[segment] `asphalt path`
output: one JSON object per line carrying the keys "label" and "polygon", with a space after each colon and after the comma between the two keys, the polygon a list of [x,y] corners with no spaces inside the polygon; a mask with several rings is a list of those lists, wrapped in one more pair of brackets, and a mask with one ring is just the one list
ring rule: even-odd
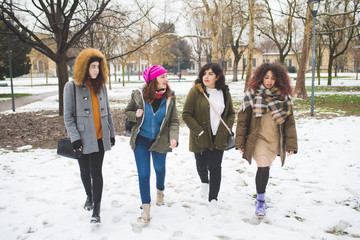
{"label": "asphalt path", "polygon": [[[58,94],[58,91],[54,91],[50,92],[46,92],[38,94],[34,94],[29,96],[25,96],[17,97],[14,99],[15,105],[15,112],[17,107],[25,106],[26,105],[34,102],[39,101],[45,98]],[[1,100],[0,103],[0,112],[9,111],[7,110],[12,110],[12,100],[10,99],[6,100]]]}

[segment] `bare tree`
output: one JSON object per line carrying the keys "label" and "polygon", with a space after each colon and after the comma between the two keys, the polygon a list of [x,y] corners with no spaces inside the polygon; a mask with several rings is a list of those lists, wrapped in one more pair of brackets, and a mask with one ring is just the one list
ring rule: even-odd
{"label": "bare tree", "polygon": [[219,62],[219,39],[221,35],[222,25],[221,27],[222,21],[222,15],[223,11],[222,6],[222,0],[219,0],[218,3],[216,1],[212,2],[214,3],[214,7],[215,8],[211,9],[207,0],[202,0],[204,6],[207,14],[207,17],[209,21],[209,25],[211,33],[212,45],[212,61],[215,62]]}
{"label": "bare tree", "polygon": [[225,17],[227,16],[224,21],[225,29],[229,34],[231,49],[234,55],[233,66],[233,82],[238,81],[238,65],[245,50],[245,48],[240,49],[241,39],[242,34],[246,27],[249,20],[247,13],[247,9],[243,1],[231,1],[227,9]]}
{"label": "bare tree", "polygon": [[[273,6],[270,4],[275,4],[268,0],[264,0],[263,3],[264,12],[260,14],[263,16],[259,19],[263,19],[256,25],[257,30],[258,30],[264,35],[273,41],[278,49],[280,57],[279,58],[279,62],[284,63],[287,56],[291,49],[293,38],[293,23],[295,11],[296,4],[297,4],[296,0],[287,0],[285,6],[287,10],[282,10],[283,6],[280,0],[277,0],[279,5],[281,9],[280,13],[286,13],[276,17],[274,15],[276,11],[273,10]],[[281,20],[277,20],[278,17]]]}
{"label": "bare tree", "polygon": [[294,91],[294,94],[296,97],[304,99],[308,97],[305,87],[305,78],[306,68],[308,64],[309,52],[310,48],[310,44],[312,36],[312,16],[309,8],[308,7],[306,13],[305,26],[303,40],[301,56],[298,69],[296,83]]}
{"label": "bare tree", "polygon": [[[190,29],[194,30],[196,35],[204,37],[209,36],[207,25],[206,13],[201,8],[199,11],[195,11],[192,15],[190,22],[189,20]],[[197,63],[198,67],[198,69],[201,69],[202,61],[202,56],[204,55],[206,56],[207,49],[209,49],[209,41],[203,38],[193,37],[195,38],[190,38],[192,43],[193,51],[194,49],[195,54],[194,58]]]}
{"label": "bare tree", "polygon": [[256,0],[248,0],[249,12],[249,37],[248,50],[247,59],[246,74],[245,81],[244,92],[246,91],[248,83],[252,73],[252,67],[253,51],[255,47],[255,41],[254,37],[255,29],[255,23],[254,19],[255,15],[255,6]]}
{"label": "bare tree", "polygon": [[320,34],[324,35],[328,42],[329,53],[328,74],[328,80],[327,85],[331,85],[332,75],[332,70],[334,66],[336,59],[345,53],[354,37],[356,36],[356,28],[360,26],[359,11],[360,13],[360,1],[356,0],[334,1],[326,0],[325,5],[325,13],[319,15],[322,17],[322,21]]}
{"label": "bare tree", "polygon": [[[67,51],[76,44],[80,38],[91,26],[99,17],[111,0],[94,0],[94,8],[88,10],[86,5],[88,1],[73,0],[71,4],[68,0],[32,0],[33,6],[36,10],[31,10],[20,3],[9,3],[5,0],[3,0],[0,6],[0,18],[14,34],[15,34],[24,42],[40,52],[44,54],[55,62],[57,66],[57,71],[59,86],[59,115],[63,115],[63,88],[68,79],[68,71],[67,64],[68,60]],[[47,44],[34,33],[34,29],[39,30],[49,35],[56,42],[56,50],[51,49]],[[89,19],[82,19],[77,32],[72,32],[74,25],[74,19],[80,16],[83,11],[87,11],[91,12]],[[32,37],[30,38],[23,38],[20,31],[24,31]],[[35,28],[26,25],[29,21],[35,23]],[[20,16],[27,16],[27,22],[21,20]],[[13,22],[21,28],[14,28]]]}
{"label": "bare tree", "polygon": [[[195,11],[201,8],[205,9],[207,17],[207,27],[209,28],[210,36],[206,37],[211,39],[211,61],[219,63],[220,47],[219,45],[221,40],[223,28],[224,11],[229,5],[229,1],[221,0],[201,0],[201,4],[199,6],[199,1],[195,0],[186,0],[188,6]],[[198,37],[197,35],[192,37]]]}

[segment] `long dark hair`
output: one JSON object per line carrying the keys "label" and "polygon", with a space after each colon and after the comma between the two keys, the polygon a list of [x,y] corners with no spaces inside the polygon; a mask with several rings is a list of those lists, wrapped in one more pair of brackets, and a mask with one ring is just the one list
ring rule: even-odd
{"label": "long dark hair", "polygon": [[97,79],[91,79],[90,75],[89,74],[89,70],[90,64],[88,64],[86,71],[85,77],[85,81],[91,85],[95,93],[95,94],[99,94],[101,90],[103,87],[105,80],[104,82],[103,75],[101,69],[101,59],[99,62],[99,73],[96,78]]}
{"label": "long dark hair", "polygon": [[275,78],[276,79],[275,84],[279,89],[281,93],[282,96],[286,96],[288,95],[293,96],[293,93],[292,88],[290,84],[290,78],[288,74],[287,68],[283,65],[279,63],[273,62],[275,63],[264,63],[255,69],[248,83],[248,88],[252,88],[255,92],[257,88],[259,88],[263,81],[264,77],[268,71],[271,71]]}
{"label": "long dark hair", "polygon": [[[156,99],[157,95],[156,91],[157,89],[157,78],[154,79],[146,83],[143,89],[143,97],[146,102],[150,104],[152,104],[155,99]],[[170,98],[174,96],[170,95],[172,91],[168,84],[165,92],[162,97],[162,98],[166,96],[168,98]]]}
{"label": "long dark hair", "polygon": [[228,87],[225,83],[225,77],[223,73],[223,71],[221,67],[218,63],[212,62],[211,62],[204,65],[199,72],[197,79],[195,80],[195,84],[199,83],[202,84],[203,89],[205,89],[205,85],[203,83],[203,76],[205,75],[205,71],[210,69],[215,73],[216,77],[219,77],[217,81],[215,83],[215,88],[218,90],[224,90]]}

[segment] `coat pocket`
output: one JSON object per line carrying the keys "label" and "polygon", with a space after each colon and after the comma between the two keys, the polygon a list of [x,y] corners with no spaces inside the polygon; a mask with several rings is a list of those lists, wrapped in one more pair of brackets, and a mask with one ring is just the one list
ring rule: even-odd
{"label": "coat pocket", "polygon": [[77,127],[78,131],[84,131],[85,129],[85,125],[83,124],[77,124]]}

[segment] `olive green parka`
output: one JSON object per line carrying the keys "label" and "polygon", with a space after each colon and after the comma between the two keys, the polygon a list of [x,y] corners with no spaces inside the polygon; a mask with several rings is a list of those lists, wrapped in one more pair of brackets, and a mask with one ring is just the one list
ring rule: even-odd
{"label": "olive green parka", "polygon": [[[238,114],[235,142],[235,149],[244,149],[243,158],[245,159],[251,164],[252,157],[256,140],[258,130],[260,126],[261,117],[255,117],[252,110],[252,107],[247,107],[244,111],[240,110]],[[279,153],[281,160],[281,166],[283,166],[285,162],[286,152],[292,151],[296,154],[298,149],[297,140],[297,135],[296,131],[294,115],[290,114],[286,119],[284,123],[277,125],[279,132]]]}
{"label": "olive green parka", "polygon": [[[212,135],[210,115],[210,104],[203,94],[204,90],[202,84],[198,83],[191,88],[186,99],[183,110],[182,117],[184,121],[190,130],[189,147],[189,151],[196,153],[202,152],[207,149],[212,150],[216,149],[219,150],[226,150],[228,135],[230,134],[221,121],[213,143],[212,139]],[[225,104],[225,108],[221,116],[230,129],[232,129],[235,117],[231,95],[228,88],[223,92]],[[203,130],[204,132],[200,137],[199,135]]]}
{"label": "olive green parka", "polygon": [[[176,98],[174,92],[172,92],[172,97],[166,99],[166,114],[164,119],[161,125],[160,130],[157,136],[155,141],[148,150],[151,151],[155,151],[161,153],[165,153],[173,151],[170,147],[170,140],[175,139],[178,143],[179,135],[179,125],[178,114],[176,106]],[[136,139],[139,132],[141,126],[143,122],[144,114],[138,118],[136,116],[136,110],[140,109],[144,110],[144,101],[141,89],[137,89],[132,91],[131,97],[130,101],[125,109],[125,115],[128,120],[135,123],[132,128],[130,140],[130,145],[133,151],[136,147]]]}

